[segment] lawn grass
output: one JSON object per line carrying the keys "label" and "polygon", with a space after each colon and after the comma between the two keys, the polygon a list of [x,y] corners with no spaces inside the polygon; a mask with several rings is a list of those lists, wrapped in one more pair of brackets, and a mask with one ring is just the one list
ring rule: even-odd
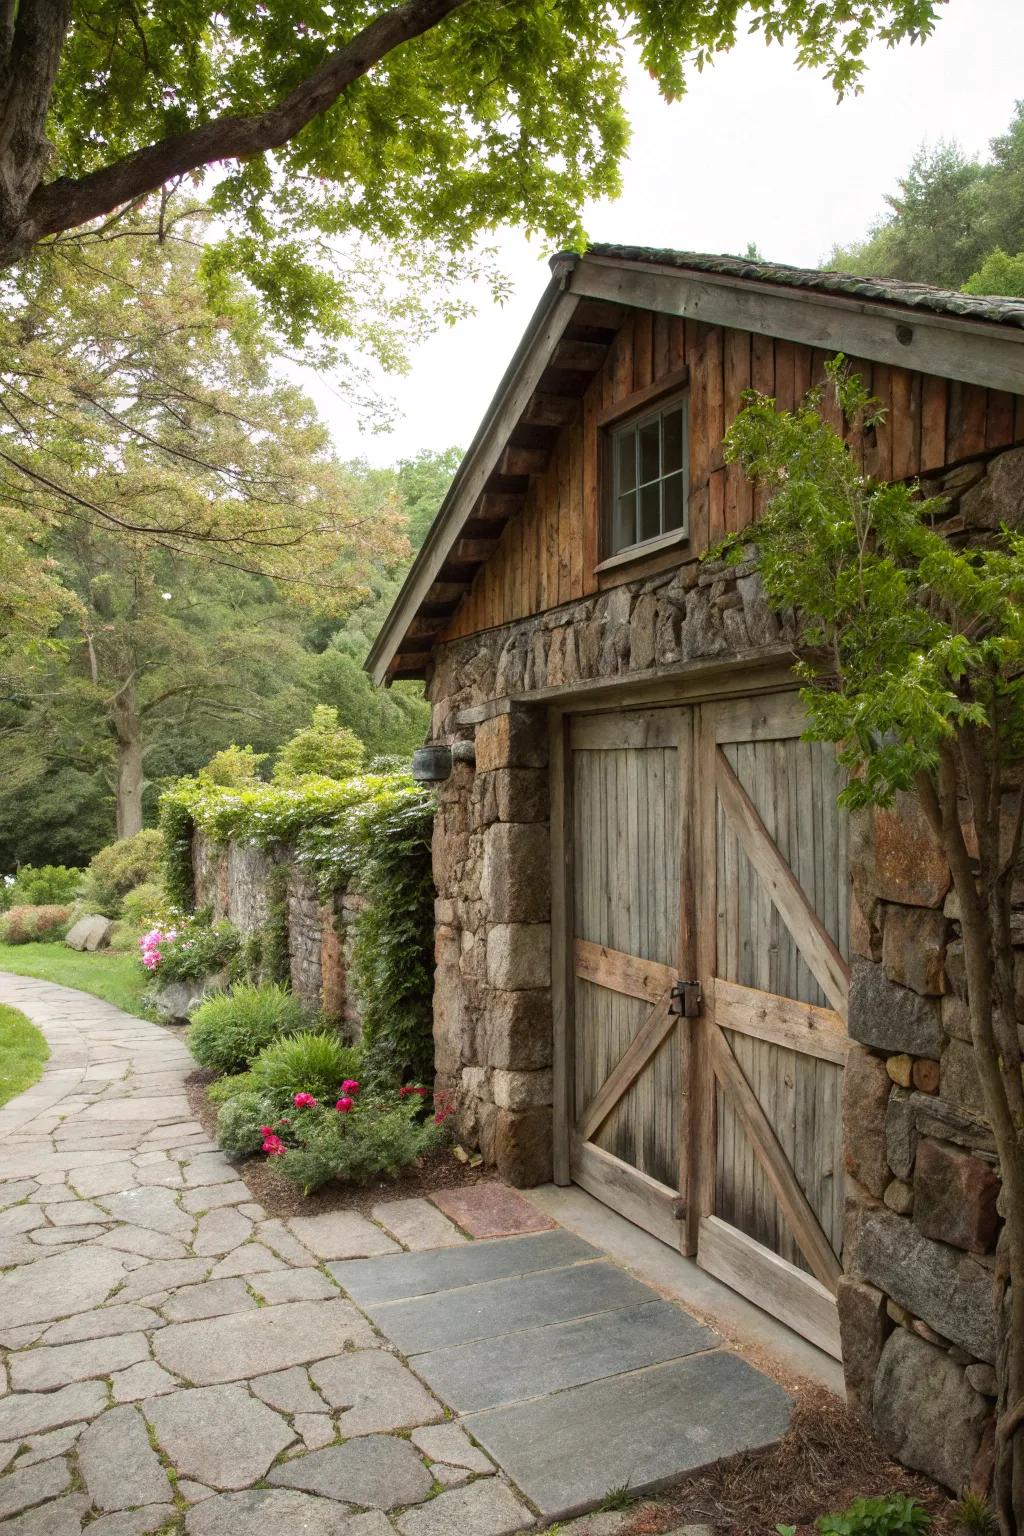
{"label": "lawn grass", "polygon": [[49,1049],[42,1034],[22,1012],[0,1004],[0,1107],[35,1083],[42,1074],[44,1064],[49,1055]]}
{"label": "lawn grass", "polygon": [[17,945],[0,944],[0,970],[49,981],[90,993],[130,1013],[139,1014],[148,979],[132,954],[103,951],[89,954],[73,950],[60,943],[29,943]]}

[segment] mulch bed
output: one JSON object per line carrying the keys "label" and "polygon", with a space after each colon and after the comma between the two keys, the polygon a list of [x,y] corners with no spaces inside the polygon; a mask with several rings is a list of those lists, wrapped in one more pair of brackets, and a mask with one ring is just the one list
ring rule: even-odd
{"label": "mulch bed", "polygon": [[[257,1201],[264,1206],[270,1217],[281,1218],[343,1209],[368,1214],[374,1205],[387,1200],[426,1196],[440,1189],[473,1185],[496,1178],[495,1170],[482,1167],[474,1170],[458,1161],[450,1147],[437,1150],[393,1178],[380,1178],[360,1186],[333,1182],[308,1196],[277,1172],[268,1159],[256,1156],[240,1161],[238,1168]],[[192,1113],[211,1137],[215,1136],[217,1106],[209,1102],[205,1089],[218,1075],[209,1069],[197,1069],[186,1079],[186,1091]]]}
{"label": "mulch bed", "polygon": [[708,1524],[733,1536],[762,1536],[775,1531],[777,1522],[796,1526],[801,1536],[812,1536],[818,1515],[841,1512],[860,1497],[901,1494],[916,1498],[932,1516],[935,1536],[944,1536],[957,1530],[953,1517],[954,1504],[945,1491],[889,1459],[867,1428],[846,1406],[821,1386],[785,1382],[796,1400],[790,1429],[778,1445],[766,1452],[742,1455],[680,1482],[653,1500],[639,1503],[633,1520],[626,1525],[621,1536],[649,1536],[674,1530],[681,1524]]}

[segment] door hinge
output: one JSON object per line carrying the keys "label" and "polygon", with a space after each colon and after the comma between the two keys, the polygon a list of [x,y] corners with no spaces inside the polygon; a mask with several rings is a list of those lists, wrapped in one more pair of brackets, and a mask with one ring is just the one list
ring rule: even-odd
{"label": "door hinge", "polygon": [[677,1016],[692,1018],[699,1017],[703,1009],[703,995],[699,980],[679,980],[672,987],[670,997],[670,1013]]}

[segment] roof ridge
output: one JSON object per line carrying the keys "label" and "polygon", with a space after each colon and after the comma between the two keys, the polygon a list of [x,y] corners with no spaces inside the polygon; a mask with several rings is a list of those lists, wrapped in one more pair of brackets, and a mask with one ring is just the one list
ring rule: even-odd
{"label": "roof ridge", "polygon": [[672,248],[634,246],[595,241],[587,247],[587,255],[668,266],[700,272],[895,304],[903,307],[918,308],[953,317],[1024,328],[1024,299],[990,295],[974,295],[894,278],[858,276],[829,269],[806,268],[754,258],[676,250]]}

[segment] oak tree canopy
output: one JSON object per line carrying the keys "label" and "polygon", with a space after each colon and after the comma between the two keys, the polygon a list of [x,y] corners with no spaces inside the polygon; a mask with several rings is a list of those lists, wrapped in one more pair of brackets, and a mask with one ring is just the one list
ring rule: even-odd
{"label": "oak tree canopy", "polygon": [[212,171],[212,205],[226,233],[208,263],[248,276],[292,341],[311,329],[330,335],[333,315],[345,312],[346,272],[331,269],[332,242],[345,236],[391,250],[398,267],[425,241],[459,258],[480,233],[511,222],[566,246],[581,242],[580,210],[585,197],[613,194],[629,134],[621,102],[627,40],[666,96],[680,95],[692,70],[701,70],[748,25],[770,42],[790,41],[801,65],[821,69],[840,94],[857,89],[868,42],[923,38],[933,27],[940,0],[740,0],[410,0],[386,10],[364,0],[82,0],[0,0],[0,266],[18,262],[41,240],[64,237],[135,204],[165,185]]}

